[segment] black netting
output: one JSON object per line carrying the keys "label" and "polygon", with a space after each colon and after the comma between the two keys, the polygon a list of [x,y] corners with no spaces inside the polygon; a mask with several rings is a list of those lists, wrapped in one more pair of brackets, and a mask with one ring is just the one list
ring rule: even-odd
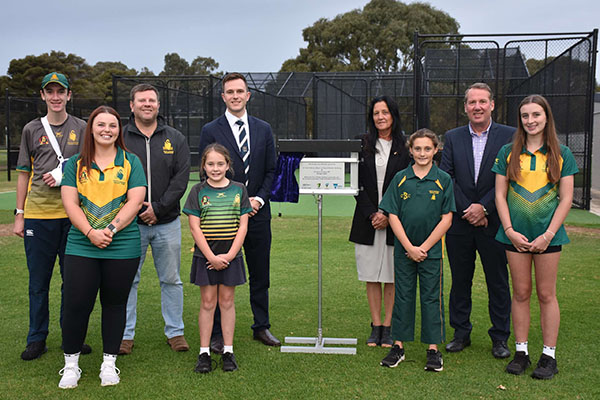
{"label": "black netting", "polygon": [[[252,94],[248,105],[249,113],[270,123],[277,138],[350,139],[366,131],[368,104],[373,97],[386,94],[393,97],[399,105],[403,130],[407,135],[421,127],[428,127],[440,135],[450,129],[467,123],[463,102],[464,92],[475,81],[487,82],[495,93],[495,109],[493,115],[495,121],[515,126],[518,104],[527,94],[538,93],[547,97],[552,106],[561,141],[572,150],[581,172],[576,176],[575,205],[589,209],[591,174],[591,146],[594,78],[593,55],[598,37],[593,34],[520,35],[487,37],[482,35],[468,35],[441,40],[431,35],[417,35],[415,69],[399,73],[361,72],[244,73]],[[144,82],[154,85],[160,92],[162,116],[187,137],[192,155],[192,165],[197,169],[199,136],[203,125],[223,114],[225,107],[221,97],[221,79],[213,76],[115,76],[113,80],[113,105],[125,120],[130,115],[129,92],[134,85]],[[11,152],[17,152],[22,128],[30,120],[45,113],[45,104],[38,98],[0,100],[0,122],[6,124]],[[69,112],[84,119],[102,100],[77,99],[77,93],[69,104]],[[12,167],[16,158],[11,154],[9,161]]]}

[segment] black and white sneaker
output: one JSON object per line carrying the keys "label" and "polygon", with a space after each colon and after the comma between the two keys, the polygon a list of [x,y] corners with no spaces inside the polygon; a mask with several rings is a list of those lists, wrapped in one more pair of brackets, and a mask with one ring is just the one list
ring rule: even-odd
{"label": "black and white sneaker", "polygon": [[426,371],[430,371],[439,372],[443,370],[443,361],[442,354],[439,350],[427,349],[427,360],[425,368]]}
{"label": "black and white sneaker", "polygon": [[523,351],[517,351],[512,361],[507,365],[506,370],[509,373],[516,375],[520,375],[524,373],[527,368],[531,365],[530,357]]}
{"label": "black and white sneaker", "polygon": [[234,354],[229,352],[224,352],[222,355],[222,367],[223,371],[227,372],[231,372],[237,370],[238,366]]}
{"label": "black and white sneaker", "polygon": [[544,380],[552,379],[557,372],[558,374],[557,363],[555,359],[545,354],[542,354],[539,360],[535,369],[532,374],[532,377],[538,379],[546,379]]}
{"label": "black and white sneaker", "polygon": [[404,349],[397,345],[393,345],[391,349],[384,359],[380,363],[381,366],[392,368],[396,367],[397,365],[405,359]]}
{"label": "black and white sneaker", "polygon": [[198,360],[196,365],[194,371],[198,373],[207,373],[211,371],[212,371],[212,361],[211,356],[207,353],[203,353],[198,356]]}

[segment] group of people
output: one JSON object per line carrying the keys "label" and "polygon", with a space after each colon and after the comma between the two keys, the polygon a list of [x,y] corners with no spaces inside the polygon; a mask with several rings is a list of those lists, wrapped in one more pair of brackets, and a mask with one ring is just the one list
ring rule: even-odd
{"label": "group of people", "polygon": [[[57,255],[62,276],[60,321],[65,362],[60,374],[59,388],[75,388],[80,380],[79,355],[92,353],[91,347],[84,342],[96,297],[100,292],[103,354],[99,377],[102,386],[117,385],[120,380],[116,357],[133,352],[136,321],[137,290],[147,250],[150,245],[161,290],[161,301],[166,342],[174,352],[186,351],[190,348],[184,336],[183,309],[183,284],[180,277],[181,244],[180,203],[189,183],[190,153],[185,136],[168,125],[159,114],[160,102],[158,89],[148,83],[133,86],[130,95],[131,118],[123,127],[119,113],[109,106],[100,106],[91,113],[87,122],[68,114],[65,109],[71,97],[70,83],[64,74],[53,72],[43,77],[40,93],[47,106],[47,115],[29,122],[23,129],[19,158],[14,233],[24,238],[29,277],[30,323],[26,349],[21,354],[22,360],[33,360],[45,353],[49,321],[48,298],[49,286]],[[235,324],[234,287],[246,282],[245,269],[241,251],[243,245],[249,272],[251,306],[254,315],[253,334],[255,339],[269,346],[279,346],[280,342],[270,331],[268,295],[271,238],[269,196],[276,165],[275,145],[270,125],[246,114],[246,106],[250,93],[243,75],[235,73],[223,78],[223,99],[227,108],[225,115],[204,127],[200,147],[201,167],[205,180],[193,188],[185,204],[184,212],[189,216],[191,233],[196,245],[190,280],[201,288],[202,302],[199,315],[201,349],[195,371],[208,373],[212,368],[210,351],[222,354],[224,371],[235,371],[238,367],[233,351],[233,336]]]}
{"label": "group of people", "polygon": [[[99,290],[102,309],[103,360],[99,376],[103,387],[120,383],[116,357],[133,352],[136,320],[137,291],[148,245],[151,249],[159,281],[165,338],[172,351],[188,351],[183,322],[183,284],[180,277],[181,243],[180,212],[186,213],[195,244],[190,279],[202,291],[199,315],[200,350],[194,371],[205,374],[213,369],[212,353],[221,354],[223,371],[239,369],[233,350],[235,323],[235,287],[245,283],[248,266],[253,338],[271,347],[282,343],[270,332],[269,304],[271,228],[270,194],[276,167],[276,151],[270,124],[247,114],[246,106],[251,94],[244,76],[235,72],[224,76],[222,96],[227,112],[202,128],[199,150],[202,182],[192,187],[182,211],[179,205],[189,182],[190,152],[185,137],[159,117],[159,91],[149,83],[133,86],[130,96],[131,117],[123,127],[119,113],[105,105],[93,110],[87,123],[65,112],[72,92],[66,76],[54,71],[43,78],[40,92],[49,112],[24,126],[19,156],[14,233],[24,238],[29,275],[30,327],[22,360],[34,360],[47,351],[49,285],[57,255],[63,280],[60,321],[65,362],[58,387],[75,388],[80,378],[79,356],[93,351],[85,342],[89,319]],[[508,260],[513,285],[512,312],[517,351],[506,371],[521,375],[530,365],[527,344],[532,261],[536,268],[536,287],[541,309],[544,349],[532,376],[549,380],[557,372],[555,354],[559,323],[556,278],[561,246],[569,241],[562,225],[571,205],[576,164],[569,149],[559,144],[550,107],[544,97],[533,95],[524,99],[519,108],[519,127],[515,129],[491,121],[494,102],[491,88],[480,82],[466,90],[464,104],[469,124],[446,133],[440,167],[433,160],[441,144],[435,132],[422,128],[404,140],[397,104],[387,95],[371,101],[359,170],[360,190],[350,232],[355,251],[359,280],[365,281],[372,323],[367,345],[391,348],[380,365],[395,368],[404,358],[404,342],[414,340],[417,277],[419,282],[421,309],[421,341],[428,345],[425,370],[442,371],[443,361],[438,345],[446,341],[443,297],[442,238],[445,234],[452,279],[450,298],[450,324],[456,332],[445,351],[458,353],[471,344],[471,289],[477,252],[480,256],[488,287],[493,356],[509,358],[511,301],[506,264]]]}
{"label": "group of people", "polygon": [[[463,107],[470,123],[445,133],[441,161],[438,169],[433,160],[439,148],[438,136],[430,130],[421,129],[412,134],[406,142],[402,134],[398,107],[392,98],[385,96],[376,97],[369,103],[368,132],[362,136],[363,146],[359,168],[359,184],[362,190],[357,196],[350,237],[355,244],[355,255],[359,281],[365,281],[371,320],[371,332],[366,345],[388,347],[389,352],[380,364],[386,367],[395,367],[405,359],[404,342],[414,340],[416,285],[419,280],[421,315],[421,341],[427,345],[425,371],[443,371],[443,357],[437,346],[445,341],[445,319],[443,295],[442,238],[444,234],[452,280],[449,304],[450,325],[454,330],[453,339],[445,346],[446,352],[457,353],[471,345],[471,294],[477,253],[482,264],[487,286],[492,356],[502,359],[512,356],[507,344],[510,333],[511,309],[516,346],[515,355],[506,368],[507,373],[521,375],[531,364],[527,344],[530,321],[530,300],[532,292],[532,266],[535,267],[536,291],[540,306],[543,343],[542,353],[531,376],[540,379],[551,379],[558,372],[555,354],[560,316],[556,293],[556,282],[561,246],[569,242],[563,224],[573,200],[574,176],[578,171],[572,152],[559,142],[550,105],[544,97],[537,95],[526,96],[519,106],[517,129],[491,121],[495,104],[491,88],[486,83],[475,83],[466,90]],[[507,261],[513,288],[512,301],[508,277]]]}

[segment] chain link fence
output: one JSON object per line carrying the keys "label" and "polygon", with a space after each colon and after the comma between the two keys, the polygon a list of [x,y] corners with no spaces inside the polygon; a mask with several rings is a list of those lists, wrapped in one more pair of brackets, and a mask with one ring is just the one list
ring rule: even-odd
{"label": "chain link fence", "polygon": [[[441,37],[415,33],[413,70],[399,73],[356,72],[318,73],[245,73],[251,93],[248,109],[249,113],[270,123],[277,138],[350,139],[366,131],[368,104],[373,97],[385,94],[394,97],[400,107],[401,125],[405,133],[409,134],[419,128],[426,127],[441,135],[449,129],[467,124],[463,103],[464,92],[473,82],[487,82],[495,93],[494,121],[516,126],[518,104],[525,95],[537,93],[547,96],[552,106],[561,142],[571,148],[581,172],[576,177],[574,205],[589,210],[590,198],[594,79],[597,31],[589,33],[553,34],[462,35]],[[129,92],[134,85],[145,82],[153,85],[159,90],[161,102],[160,112],[170,125],[181,131],[187,137],[192,155],[192,166],[197,169],[199,135],[203,126],[224,113],[225,106],[221,98],[221,78],[212,76],[113,76],[113,105],[125,120],[130,115]],[[8,151],[8,165],[14,167],[22,128],[28,121],[45,113],[45,105],[40,99],[11,97],[7,94],[0,102],[0,123],[6,126]],[[69,103],[69,113],[84,118],[103,100],[78,99],[75,92],[74,100]]]}
{"label": "chain link fence", "polygon": [[415,125],[419,127],[428,127],[440,134],[454,127],[469,123],[463,109],[464,92],[473,82],[485,82],[495,91],[495,101],[494,120],[512,126],[517,126],[518,105],[525,96],[532,94],[541,94],[550,101],[561,143],[569,147],[575,156],[580,172],[575,179],[574,205],[589,210],[591,197],[591,168],[594,90],[597,46],[597,30],[590,33],[500,35],[465,35],[441,39],[434,35],[415,35],[415,80],[418,84],[413,104]]}
{"label": "chain link fence", "polygon": [[[180,131],[186,136],[191,153],[193,170],[198,170],[198,149],[200,133],[203,126],[225,112],[225,105],[221,97],[221,78],[212,76],[146,76],[142,77],[120,76],[113,76],[113,103],[118,112],[123,116],[131,113],[129,104],[131,88],[140,83],[146,83],[151,84],[157,88],[160,94],[160,113],[167,119],[167,123]],[[251,97],[247,105],[248,113],[270,123],[276,136],[280,138],[305,138],[306,107],[303,101],[278,96],[267,91],[273,79],[271,74],[246,74]]]}

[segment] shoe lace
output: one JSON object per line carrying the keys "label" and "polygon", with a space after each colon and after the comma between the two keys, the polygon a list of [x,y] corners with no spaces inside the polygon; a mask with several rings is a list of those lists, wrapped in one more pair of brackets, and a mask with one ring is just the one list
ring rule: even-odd
{"label": "shoe lace", "polygon": [[515,362],[520,363],[526,363],[527,361],[527,355],[523,352],[516,352],[514,358]]}
{"label": "shoe lace", "polygon": [[540,358],[538,366],[541,368],[548,368],[551,361],[551,358],[549,357],[544,357]]}
{"label": "shoe lace", "polygon": [[115,375],[116,376],[120,375],[120,369],[118,368],[113,364],[103,364],[101,367],[101,375],[105,376],[109,375],[111,376]]}
{"label": "shoe lace", "polygon": [[437,361],[438,359],[438,357],[437,350],[436,350],[431,349],[427,350],[427,360],[430,361]]}
{"label": "shoe lace", "polygon": [[72,372],[76,374],[79,373],[80,375],[82,371],[81,370],[78,366],[72,365],[66,365],[66,366],[62,368],[59,372],[59,375],[62,376],[69,372]]}
{"label": "shoe lace", "polygon": [[200,355],[200,356],[202,360],[200,361],[210,361],[211,367],[213,370],[218,368],[219,364],[217,360],[212,358],[211,356],[206,353],[204,353]]}
{"label": "shoe lace", "polygon": [[390,360],[395,360],[401,357],[401,352],[402,352],[400,347],[396,345],[394,345],[391,349],[388,354],[384,359],[389,361]]}

